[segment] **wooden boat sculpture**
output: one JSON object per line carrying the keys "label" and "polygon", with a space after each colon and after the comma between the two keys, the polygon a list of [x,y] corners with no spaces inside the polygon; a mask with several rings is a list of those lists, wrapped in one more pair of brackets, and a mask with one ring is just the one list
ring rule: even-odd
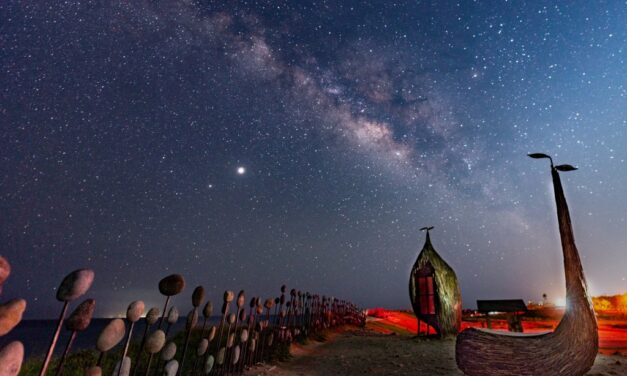
{"label": "wooden boat sculpture", "polygon": [[578,252],[575,243],[568,209],[558,171],[570,171],[576,169],[569,165],[553,166],[552,160],[548,155],[538,153],[528,155],[533,158],[547,158],[551,159],[551,169],[564,262],[566,286],[566,306],[564,315],[554,332],[531,334],[507,333],[471,328],[464,331],[458,336],[456,344],[456,359],[458,367],[467,375],[566,375],[573,376],[585,374],[592,366],[598,351],[598,337],[596,317],[587,290],[587,286]]}
{"label": "wooden boat sculpture", "polygon": [[[435,334],[439,337],[453,336],[458,334],[461,324],[461,293],[455,272],[440,256],[431,244],[429,231],[434,227],[425,227],[420,230],[426,230],[426,238],[425,243],[410,273],[409,286],[409,294],[413,309],[418,320],[418,330],[420,335],[420,321],[427,323],[429,327],[434,328]],[[429,328],[426,333],[429,334]]]}

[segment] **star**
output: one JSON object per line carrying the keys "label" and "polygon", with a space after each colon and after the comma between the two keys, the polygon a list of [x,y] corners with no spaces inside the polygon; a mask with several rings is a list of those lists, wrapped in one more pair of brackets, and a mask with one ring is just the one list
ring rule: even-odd
{"label": "star", "polygon": [[245,167],[241,166],[240,165],[237,169],[237,174],[239,175],[243,175],[247,172],[246,171]]}

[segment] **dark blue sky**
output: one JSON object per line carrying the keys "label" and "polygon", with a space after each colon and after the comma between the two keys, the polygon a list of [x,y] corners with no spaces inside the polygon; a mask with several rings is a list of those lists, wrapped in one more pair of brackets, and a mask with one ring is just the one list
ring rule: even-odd
{"label": "dark blue sky", "polygon": [[560,298],[565,291],[548,164],[525,157],[528,152],[545,152],[580,169],[563,177],[587,277],[593,294],[627,291],[626,223],[627,95],[626,32],[627,5],[621,1],[535,2],[353,2],[230,2],[184,1],[45,4],[7,1],[0,3],[0,230],[1,252],[14,266],[2,296],[28,299],[27,317],[56,315],[55,288],[65,274],[80,266],[96,269],[96,281],[89,295],[97,299],[100,316],[124,311],[130,300],[143,299],[150,305],[161,301],[156,286],[159,278],[175,271],[185,275],[191,288],[202,283],[215,301],[224,289],[245,289],[252,294],[276,294],[281,284],[352,299],[363,306],[408,307],[407,274],[425,240],[417,228],[434,224],[433,245],[458,272],[465,306],[473,307],[477,298]]}

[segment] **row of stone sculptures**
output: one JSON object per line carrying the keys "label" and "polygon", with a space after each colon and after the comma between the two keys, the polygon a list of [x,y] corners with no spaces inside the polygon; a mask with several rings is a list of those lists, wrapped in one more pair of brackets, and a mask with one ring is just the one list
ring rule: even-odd
{"label": "row of stone sculptures", "polygon": [[[106,373],[116,376],[157,375],[216,375],[239,374],[247,367],[271,359],[281,349],[289,348],[291,341],[299,337],[304,338],[312,334],[335,325],[349,324],[364,325],[365,319],[364,312],[351,302],[292,289],[288,294],[286,286],[282,286],[280,296],[263,301],[258,297],[251,298],[247,308],[245,292],[241,290],[236,297],[233,291],[224,291],[218,325],[209,325],[214,309],[211,301],[205,301],[205,289],[197,285],[191,296],[192,307],[187,316],[182,349],[178,349],[170,330],[179,318],[179,310],[171,304],[172,297],[180,294],[185,289],[185,279],[180,275],[174,274],[161,279],[158,287],[165,300],[163,310],[153,307],[146,312],[143,301],[130,302],[125,319],[111,319],[100,333],[95,345],[98,355],[96,363],[84,369],[85,375],[96,376]],[[96,274],[91,269],[79,269],[64,278],[57,292],[57,299],[64,304],[39,374],[43,376],[47,374],[63,325],[71,334],[55,369],[55,375],[62,375],[73,344],[78,334],[88,328],[92,320],[96,302],[93,298],[82,301],[66,319],[69,304],[88,292]],[[24,357],[24,345],[15,340],[0,350],[0,376],[13,376],[19,373]],[[23,299],[16,299],[0,305],[0,335],[6,334],[20,322],[27,303]],[[138,351],[130,352],[134,329],[145,312],[144,326]],[[10,273],[10,264],[0,256],[0,288]],[[106,370],[104,364],[105,355],[112,353],[117,359],[114,368]],[[123,343],[118,352],[111,351]]]}

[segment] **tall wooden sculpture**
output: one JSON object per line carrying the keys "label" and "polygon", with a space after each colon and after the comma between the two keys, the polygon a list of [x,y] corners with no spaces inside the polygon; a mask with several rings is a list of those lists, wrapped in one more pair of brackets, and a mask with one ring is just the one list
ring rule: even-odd
{"label": "tall wooden sculpture", "polygon": [[548,155],[538,153],[528,155],[533,158],[546,158],[551,159],[551,169],[564,262],[566,285],[566,298],[567,304],[564,315],[555,331],[541,334],[518,335],[471,328],[464,331],[458,336],[456,346],[456,359],[458,367],[467,375],[564,375],[575,376],[585,374],[592,366],[598,351],[598,342],[597,323],[592,305],[587,292],[587,286],[578,252],[575,243],[568,209],[558,171],[570,171],[576,169],[569,165],[554,166],[552,159]]}
{"label": "tall wooden sculpture", "polygon": [[452,268],[440,257],[431,244],[429,232],[434,227],[425,227],[420,230],[426,230],[426,241],[410,273],[409,286],[409,294],[413,309],[419,322],[423,321],[433,328],[437,336],[442,337],[458,334],[461,323],[461,294],[458,284],[456,275]]}

